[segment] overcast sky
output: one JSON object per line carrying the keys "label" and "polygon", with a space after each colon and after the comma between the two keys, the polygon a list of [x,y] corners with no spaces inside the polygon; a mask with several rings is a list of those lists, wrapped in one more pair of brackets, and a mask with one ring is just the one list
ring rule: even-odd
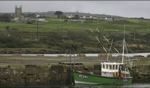
{"label": "overcast sky", "polygon": [[15,12],[15,6],[22,6],[22,7],[23,12],[40,12],[55,11],[72,12],[84,12],[88,13],[101,14],[114,15],[128,17],[139,17],[150,18],[150,1],[0,1],[0,12]]}

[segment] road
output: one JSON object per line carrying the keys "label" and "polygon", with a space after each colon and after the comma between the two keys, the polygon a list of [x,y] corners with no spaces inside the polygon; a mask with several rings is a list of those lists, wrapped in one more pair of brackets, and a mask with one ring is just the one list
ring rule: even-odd
{"label": "road", "polygon": [[[0,56],[0,63],[3,64],[18,64],[29,65],[29,64],[33,65],[48,64],[56,64],[60,62],[70,62],[70,58],[69,57],[61,56],[56,56],[58,57],[52,56],[54,57],[50,56],[52,57],[48,56]],[[72,57],[71,62],[75,62],[86,63],[100,63],[100,61],[106,61],[106,57],[101,57],[91,56],[93,57],[87,56],[86,57],[84,56],[82,57]],[[150,62],[150,57],[137,57],[139,58],[135,57],[130,58],[136,60],[143,60],[141,61],[145,60],[149,60]],[[109,60],[111,61],[121,61],[121,58],[115,57],[114,57]]]}

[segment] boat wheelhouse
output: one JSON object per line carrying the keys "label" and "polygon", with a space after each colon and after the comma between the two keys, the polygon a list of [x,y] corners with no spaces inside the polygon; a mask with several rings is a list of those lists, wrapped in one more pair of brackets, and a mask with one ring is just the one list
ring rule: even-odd
{"label": "boat wheelhouse", "polygon": [[123,78],[132,78],[130,74],[130,72],[128,68],[125,64],[121,63],[111,62],[101,62],[101,76],[104,77],[114,77],[118,78],[116,77]]}
{"label": "boat wheelhouse", "polygon": [[119,72],[119,68],[121,64],[122,63],[115,63],[117,62],[112,63],[108,62],[101,62],[101,76],[106,77],[117,77],[119,73],[118,70]]}

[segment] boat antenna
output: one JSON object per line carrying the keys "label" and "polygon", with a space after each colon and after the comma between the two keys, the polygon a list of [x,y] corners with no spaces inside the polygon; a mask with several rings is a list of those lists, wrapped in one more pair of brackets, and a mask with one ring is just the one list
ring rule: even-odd
{"label": "boat antenna", "polygon": [[[107,51],[105,47],[103,45],[100,40],[96,35],[95,37],[96,39],[100,44],[105,52],[107,53]],[[105,38],[107,37],[105,36],[101,33],[102,37],[109,43],[112,43],[108,40],[110,39]],[[119,53],[120,53],[114,46],[110,46],[113,47],[116,52]],[[93,33],[95,32],[90,28],[89,31]],[[101,32],[98,30],[98,26],[96,29],[97,32]]]}
{"label": "boat antenna", "polygon": [[[95,37],[98,42],[99,42],[103,49],[106,53],[108,52],[104,46],[103,45],[101,41],[100,40],[100,33],[102,35],[100,32],[100,30],[97,26],[96,30],[98,33],[99,34],[98,37],[96,35]],[[102,27],[101,26],[101,28],[102,28]]]}
{"label": "boat antenna", "polygon": [[113,40],[111,41],[111,45],[108,52],[107,57],[107,62],[110,56],[111,48],[112,48]]}

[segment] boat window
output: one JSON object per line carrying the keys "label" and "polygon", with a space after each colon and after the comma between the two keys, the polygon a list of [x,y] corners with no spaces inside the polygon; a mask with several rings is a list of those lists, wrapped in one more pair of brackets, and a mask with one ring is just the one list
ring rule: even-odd
{"label": "boat window", "polygon": [[122,67],[122,71],[125,71],[125,69],[126,68]]}
{"label": "boat window", "polygon": [[115,70],[117,70],[117,65],[115,65]]}
{"label": "boat window", "polygon": [[118,69],[118,65],[116,65],[116,69]]}
{"label": "boat window", "polygon": [[113,66],[109,65],[109,68],[112,69],[112,67]]}
{"label": "boat window", "polygon": [[115,69],[115,65],[113,65],[113,69]]}
{"label": "boat window", "polygon": [[108,69],[108,65],[106,65],[106,69]]}
{"label": "boat window", "polygon": [[103,68],[105,68],[105,65],[103,63]]}

